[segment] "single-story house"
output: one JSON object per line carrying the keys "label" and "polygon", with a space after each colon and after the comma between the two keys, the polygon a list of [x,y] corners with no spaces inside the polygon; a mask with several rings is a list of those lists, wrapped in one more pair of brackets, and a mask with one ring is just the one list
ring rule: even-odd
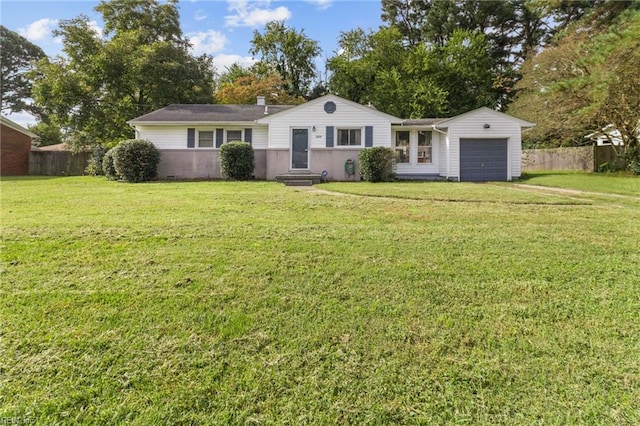
{"label": "single-story house", "polygon": [[[296,106],[266,105],[262,96],[255,105],[171,105],[129,121],[135,130],[136,138],[150,140],[162,153],[158,172],[160,178],[220,178],[219,149],[225,142],[241,140],[252,144],[256,157],[255,176],[259,179],[273,180],[288,175],[323,175],[329,180],[343,180],[360,177],[357,165],[359,152],[364,148],[379,146],[392,148],[396,154],[396,173],[399,178],[416,179],[445,179],[465,181],[511,180],[521,175],[521,131],[535,124],[484,107],[448,119],[402,119],[333,95],[327,95]],[[355,164],[355,176],[351,176],[345,164],[349,160]]]}
{"label": "single-story house", "polygon": [[0,176],[23,175],[27,175],[29,170],[29,158],[33,139],[38,136],[4,116],[0,116]]}

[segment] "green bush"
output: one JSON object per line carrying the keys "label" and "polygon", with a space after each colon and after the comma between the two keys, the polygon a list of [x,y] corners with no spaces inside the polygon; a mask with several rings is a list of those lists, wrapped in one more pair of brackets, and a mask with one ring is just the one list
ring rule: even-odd
{"label": "green bush", "polygon": [[253,149],[249,143],[243,142],[230,142],[222,145],[220,149],[220,161],[222,176],[234,180],[247,180],[253,177],[255,163],[255,157]]}
{"label": "green bush", "polygon": [[157,170],[160,159],[160,152],[150,141],[138,139],[131,139],[120,142],[114,149],[113,160],[114,168],[119,179],[129,182],[142,182],[156,179],[157,175]]}
{"label": "green bush", "polygon": [[368,148],[361,151],[359,157],[359,166],[362,180],[373,182],[378,182],[391,181],[395,176],[393,171],[394,163],[394,152],[391,148],[383,147],[375,147],[373,148]]}
{"label": "green bush", "polygon": [[104,175],[103,166],[103,159],[105,155],[105,151],[102,146],[98,145],[94,149],[91,157],[84,172],[92,176],[100,176]]}
{"label": "green bush", "polygon": [[108,180],[117,180],[118,176],[114,166],[114,160],[113,156],[117,148],[116,146],[105,153],[102,160],[102,167],[103,173]]}
{"label": "green bush", "polygon": [[629,171],[636,175],[640,175],[640,147],[635,146],[628,149],[624,156],[627,162],[627,167]]}

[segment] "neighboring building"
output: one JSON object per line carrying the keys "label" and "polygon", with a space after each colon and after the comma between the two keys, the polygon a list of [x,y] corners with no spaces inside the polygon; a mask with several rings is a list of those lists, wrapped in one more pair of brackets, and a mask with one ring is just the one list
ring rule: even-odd
{"label": "neighboring building", "polygon": [[624,145],[623,141],[621,137],[621,133],[616,129],[614,125],[609,124],[600,131],[591,133],[585,136],[585,138],[595,141],[597,146],[607,146],[609,145],[620,146]]}
{"label": "neighboring building", "polygon": [[[60,152],[64,152],[71,151],[71,148],[65,143],[58,143],[60,144],[46,145],[42,146],[32,147],[32,151],[39,151]],[[85,148],[85,151],[89,151],[92,149],[88,148]]]}
{"label": "neighboring building", "polygon": [[404,120],[333,95],[327,95],[297,106],[264,105],[264,98],[258,97],[258,105],[172,105],[128,121],[135,129],[137,138],[148,139],[162,152],[159,174],[160,178],[220,178],[219,149],[222,144],[230,141],[241,140],[251,143],[256,155],[255,177],[259,179],[273,180],[289,174],[304,175],[319,175],[324,171],[328,180],[344,180],[349,177],[345,171],[345,164],[349,159],[356,163],[356,176],[360,176],[357,168],[358,154],[364,148],[378,146],[391,147],[396,153],[396,172],[399,178],[416,179],[446,179],[467,181],[508,180],[519,177],[521,173],[521,130],[535,125],[485,107],[448,119]]}
{"label": "neighboring building", "polygon": [[29,170],[29,157],[31,149],[32,140],[36,135],[23,127],[3,116],[0,116],[0,176],[27,175]]}

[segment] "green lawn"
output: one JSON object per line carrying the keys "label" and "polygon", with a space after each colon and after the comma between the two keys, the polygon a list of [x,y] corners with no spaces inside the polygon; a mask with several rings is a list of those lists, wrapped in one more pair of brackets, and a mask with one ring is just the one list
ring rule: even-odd
{"label": "green lawn", "polygon": [[170,182],[132,185],[83,177],[7,179],[0,182],[2,209],[0,289],[0,420],[38,424],[363,424],[639,424],[640,415],[640,199],[559,194],[530,191],[505,184],[417,183],[319,185],[322,189],[362,195],[352,196],[294,190],[276,183]]}
{"label": "green lawn", "polygon": [[626,173],[594,173],[572,172],[545,171],[543,172],[528,172],[524,177],[522,183],[537,185],[574,189],[585,191],[613,193],[640,197],[640,177],[631,175]]}

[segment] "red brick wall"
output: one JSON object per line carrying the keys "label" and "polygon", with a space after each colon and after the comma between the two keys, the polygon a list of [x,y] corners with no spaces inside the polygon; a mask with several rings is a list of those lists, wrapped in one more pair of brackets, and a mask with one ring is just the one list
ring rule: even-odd
{"label": "red brick wall", "polygon": [[4,176],[17,175],[27,175],[29,166],[29,155],[31,147],[31,141],[30,137],[24,134],[2,124],[0,128],[0,175]]}

